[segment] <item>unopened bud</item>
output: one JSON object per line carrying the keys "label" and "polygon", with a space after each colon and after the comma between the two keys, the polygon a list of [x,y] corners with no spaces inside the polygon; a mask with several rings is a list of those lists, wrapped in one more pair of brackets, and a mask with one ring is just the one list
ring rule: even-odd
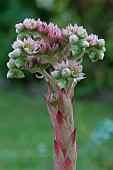
{"label": "unopened bud", "polygon": [[69,38],[69,42],[72,44],[76,43],[78,40],[78,36],[76,35],[71,35]]}
{"label": "unopened bud", "polygon": [[83,27],[79,27],[77,30],[77,33],[80,38],[85,38],[87,34],[86,29],[83,29]]}
{"label": "unopened bud", "polygon": [[7,78],[14,78],[14,74],[12,70],[9,70],[7,74]]}
{"label": "unopened bud", "polygon": [[17,34],[18,33],[23,30],[24,27],[22,23],[17,24],[15,26]]}
{"label": "unopened bud", "polygon": [[96,52],[92,52],[89,54],[89,58],[90,58],[92,62],[96,62],[98,60],[98,56],[94,53]]}
{"label": "unopened bud", "polygon": [[97,43],[99,47],[104,47],[105,45],[105,40],[103,39],[99,39]]}
{"label": "unopened bud", "polygon": [[81,48],[77,45],[72,45],[71,50],[72,48],[72,55],[75,56],[81,53]]}
{"label": "unopened bud", "polygon": [[103,51],[99,51],[98,54],[98,58],[101,60],[103,60],[104,56],[104,52]]}
{"label": "unopened bud", "polygon": [[60,79],[61,78],[61,74],[60,70],[56,70],[52,72],[51,71],[52,76],[56,79]]}
{"label": "unopened bud", "polygon": [[15,63],[13,59],[10,59],[8,63],[7,62],[7,66],[10,70],[11,69],[15,67]]}
{"label": "unopened bud", "polygon": [[23,46],[23,42],[20,40],[18,40],[14,42],[12,46],[15,50],[16,49],[19,48]]}
{"label": "unopened bud", "polygon": [[80,41],[80,46],[84,48],[85,48],[89,47],[89,43],[87,41],[83,40]]}
{"label": "unopened bud", "polygon": [[24,26],[28,29],[35,29],[36,27],[36,21],[34,19],[30,19],[26,18],[23,23]]}
{"label": "unopened bud", "polygon": [[56,107],[56,106],[58,103],[58,98],[57,93],[53,92],[55,93],[52,93],[52,94],[48,96],[49,95],[45,95],[45,98],[48,104],[54,107]]}
{"label": "unopened bud", "polygon": [[24,63],[24,59],[22,58],[17,58],[15,61],[15,66],[16,64],[17,68],[21,68],[22,67]]}
{"label": "unopened bud", "polygon": [[12,52],[11,52],[8,54],[9,58],[14,58],[14,56]]}
{"label": "unopened bud", "polygon": [[104,46],[101,50],[104,52],[106,52],[106,48]]}
{"label": "unopened bud", "polygon": [[9,70],[7,74],[7,78],[24,78],[24,73],[20,70],[16,69],[13,69]]}
{"label": "unopened bud", "polygon": [[18,49],[16,49],[11,53],[15,56],[20,56],[21,54],[21,49],[17,48]]}
{"label": "unopened bud", "polygon": [[64,68],[62,71],[62,76],[63,78],[67,78],[70,77],[71,73],[70,69],[68,68]]}

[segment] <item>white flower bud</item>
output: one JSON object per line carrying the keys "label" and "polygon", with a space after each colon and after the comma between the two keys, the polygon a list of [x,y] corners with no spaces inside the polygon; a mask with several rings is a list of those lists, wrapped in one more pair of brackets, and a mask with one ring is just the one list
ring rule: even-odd
{"label": "white flower bud", "polygon": [[51,75],[56,79],[60,79],[61,78],[61,74],[60,70],[56,70],[52,72],[51,71]]}
{"label": "white flower bud", "polygon": [[8,54],[9,58],[13,58],[13,53],[11,52]]}
{"label": "white flower bud", "polygon": [[98,54],[99,59],[102,60],[103,60],[104,56],[104,52],[103,51],[99,51]]}
{"label": "white flower bud", "polygon": [[18,49],[16,49],[11,53],[15,56],[20,56],[21,54],[21,49],[17,48]]}
{"label": "white flower bud", "polygon": [[11,69],[15,67],[15,63],[13,59],[10,59],[8,63],[7,62],[7,66],[10,70]]}
{"label": "white flower bud", "polygon": [[97,43],[99,47],[104,47],[105,45],[105,40],[103,39],[99,39]]}
{"label": "white flower bud", "polygon": [[24,26],[28,29],[35,29],[36,27],[36,21],[34,19],[30,19],[26,18],[23,23]]}
{"label": "white flower bud", "polygon": [[7,74],[7,78],[14,78],[14,74],[12,70],[9,70]]}
{"label": "white flower bud", "polygon": [[78,40],[78,36],[76,35],[71,35],[69,38],[69,42],[72,44],[76,43]]}
{"label": "white flower bud", "polygon": [[62,71],[62,76],[63,78],[67,78],[70,77],[71,73],[70,69],[68,68],[64,68]]}
{"label": "white flower bud", "polygon": [[23,46],[23,42],[20,40],[18,40],[14,42],[12,46],[15,50],[16,49],[19,48]]}
{"label": "white flower bud", "polygon": [[17,24],[15,25],[16,31],[18,34],[24,27],[22,23]]}
{"label": "white flower bud", "polygon": [[74,56],[75,56],[81,53],[82,52],[81,48],[77,45],[72,45],[71,48],[73,57]]}
{"label": "white flower bud", "polygon": [[80,46],[84,48],[85,48],[89,47],[89,43],[87,41],[83,40],[80,41]]}
{"label": "white flower bud", "polygon": [[9,70],[7,74],[7,78],[24,78],[25,77],[24,74],[21,70],[16,69],[12,69],[10,70]]}
{"label": "white flower bud", "polygon": [[87,34],[86,29],[83,29],[83,27],[79,27],[77,30],[77,33],[80,38],[85,38]]}
{"label": "white flower bud", "polygon": [[106,52],[106,48],[104,46],[101,50],[104,52]]}

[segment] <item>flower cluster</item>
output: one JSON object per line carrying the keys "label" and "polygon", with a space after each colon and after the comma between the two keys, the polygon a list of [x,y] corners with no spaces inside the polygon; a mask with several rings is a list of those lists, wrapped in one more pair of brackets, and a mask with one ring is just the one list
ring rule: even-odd
{"label": "flower cluster", "polygon": [[[62,30],[52,23],[47,24],[46,22],[42,22],[39,18],[38,20],[32,19],[25,19],[22,23],[16,24],[17,39],[12,45],[13,49],[14,49],[9,55],[10,61],[9,59],[8,65],[9,71],[7,75],[8,78],[12,78],[15,77],[20,78],[24,77],[23,69],[24,70],[28,70],[34,73],[38,72],[40,68],[46,69],[44,68],[46,68],[50,65],[54,66],[55,70],[52,74],[55,76],[56,72],[60,72],[60,75],[63,75],[59,79],[55,77],[56,81],[60,87],[61,86],[62,86],[60,82],[62,81],[65,85],[67,84],[69,79],[73,78],[73,80],[77,82],[83,78],[83,73],[77,68],[82,66],[77,62],[81,63],[84,55],[85,53],[89,55],[90,58],[93,62],[98,60],[98,59],[102,60],[104,56],[105,50],[105,41],[102,39],[97,39],[99,38],[95,35],[91,34],[92,35],[88,35],[87,31],[83,27],[76,24],[73,27],[71,24]],[[64,64],[64,69],[63,67]],[[73,65],[75,66],[70,66]],[[16,69],[16,74],[15,72]]]}
{"label": "flower cluster", "polygon": [[38,69],[37,70],[37,66],[39,68],[47,68],[48,67],[48,63],[47,60],[39,58],[40,57],[34,56],[28,56],[28,60],[29,61],[25,62],[24,67],[25,69],[31,71],[32,73],[36,73]]}
{"label": "flower cluster", "polygon": [[55,107],[58,103],[58,96],[56,92],[53,93],[49,94],[51,95],[45,95],[45,98],[48,105]]}
{"label": "flower cluster", "polygon": [[39,18],[37,21],[33,19],[25,19],[23,23],[17,24],[16,25],[16,32],[19,33],[25,32],[28,33],[33,33],[33,31],[37,31],[38,36],[46,35],[49,40],[49,41],[56,42],[61,42],[63,38],[62,33],[62,32],[57,26],[56,24],[56,26],[52,23],[51,23],[48,25],[47,26],[46,22],[42,22]]}
{"label": "flower cluster", "polygon": [[105,43],[104,39],[98,39],[98,36],[93,34],[90,35],[85,38],[86,42],[90,45],[89,46],[88,52],[89,56],[93,62],[97,61],[98,59],[103,60],[105,51],[106,51],[105,47]]}
{"label": "flower cluster", "polygon": [[66,61],[62,61],[61,63],[57,63],[54,67],[55,70],[52,72],[51,73],[52,75],[55,79],[60,88],[62,88],[66,87],[66,86],[71,79],[75,84],[79,81],[85,78],[84,75],[84,73],[82,73],[83,67],[83,66],[74,60],[70,60],[66,59]]}

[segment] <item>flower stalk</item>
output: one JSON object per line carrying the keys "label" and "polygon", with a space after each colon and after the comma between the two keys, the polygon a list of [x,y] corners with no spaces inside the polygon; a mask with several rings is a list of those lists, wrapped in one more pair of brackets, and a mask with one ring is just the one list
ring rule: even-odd
{"label": "flower stalk", "polygon": [[[46,22],[42,22],[39,18],[38,20],[32,19],[25,19],[22,23],[16,24],[17,40],[12,44],[13,50],[9,55],[9,62],[6,64],[9,69],[7,74],[7,78],[24,78],[24,70],[28,71],[35,75],[38,78],[45,78],[48,84],[48,90],[47,95],[44,96],[46,100],[50,118],[54,129],[54,170],[75,170],[77,161],[78,149],[76,142],[76,130],[74,126],[73,108],[74,94],[74,89],[80,80],[84,79],[85,75],[83,71],[82,61],[85,54],[88,55],[92,62],[96,62],[98,60],[102,60],[106,51],[105,47],[105,43],[104,39],[98,39],[98,35],[88,35],[87,31],[83,27],[76,24],[73,27],[70,23],[66,28],[61,29],[56,25],[52,23],[48,24]],[[50,68],[50,73],[47,72],[46,68]],[[37,73],[42,74],[38,77]],[[50,89],[52,85],[52,90]]]}

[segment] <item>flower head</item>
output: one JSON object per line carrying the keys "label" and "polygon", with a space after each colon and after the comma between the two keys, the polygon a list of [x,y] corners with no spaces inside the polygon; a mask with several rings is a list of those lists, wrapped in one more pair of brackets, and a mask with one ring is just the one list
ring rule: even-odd
{"label": "flower head", "polygon": [[98,40],[98,36],[93,34],[92,34],[88,36],[87,36],[85,40],[89,43],[89,46],[93,46],[97,45]]}
{"label": "flower head", "polygon": [[47,60],[43,59],[38,58],[40,57],[34,56],[28,56],[28,60],[29,61],[25,62],[24,67],[25,69],[30,70],[34,72],[37,72],[37,68],[43,68],[41,67],[46,68],[48,67],[48,63]]}
{"label": "flower head", "polygon": [[23,47],[24,51],[28,53],[29,54],[33,54],[31,53],[35,52],[36,46],[35,45],[35,41],[31,38],[27,38],[29,39],[24,39],[23,42]]}
{"label": "flower head", "polygon": [[36,23],[36,27],[39,33],[46,34],[48,32],[48,28],[46,22],[42,22],[39,18]]}
{"label": "flower head", "polygon": [[31,30],[36,29],[36,20],[34,19],[28,19],[28,18],[24,20],[23,25],[26,29]]}
{"label": "flower head", "polygon": [[[63,88],[64,85],[64,88],[70,79],[71,79],[75,82],[77,83],[79,81],[85,78],[84,75],[84,73],[82,73],[83,67],[83,66],[74,60],[68,60],[64,61],[60,62],[62,63],[58,63],[54,66],[55,70],[52,72],[52,76],[56,79],[56,81],[61,88]],[[62,84],[63,82],[63,86]]]}
{"label": "flower head", "polygon": [[55,41],[61,42],[62,40],[63,39],[61,30],[56,26],[52,23],[51,22],[48,26],[48,34],[47,35],[50,40],[50,41],[54,41],[57,42]]}

